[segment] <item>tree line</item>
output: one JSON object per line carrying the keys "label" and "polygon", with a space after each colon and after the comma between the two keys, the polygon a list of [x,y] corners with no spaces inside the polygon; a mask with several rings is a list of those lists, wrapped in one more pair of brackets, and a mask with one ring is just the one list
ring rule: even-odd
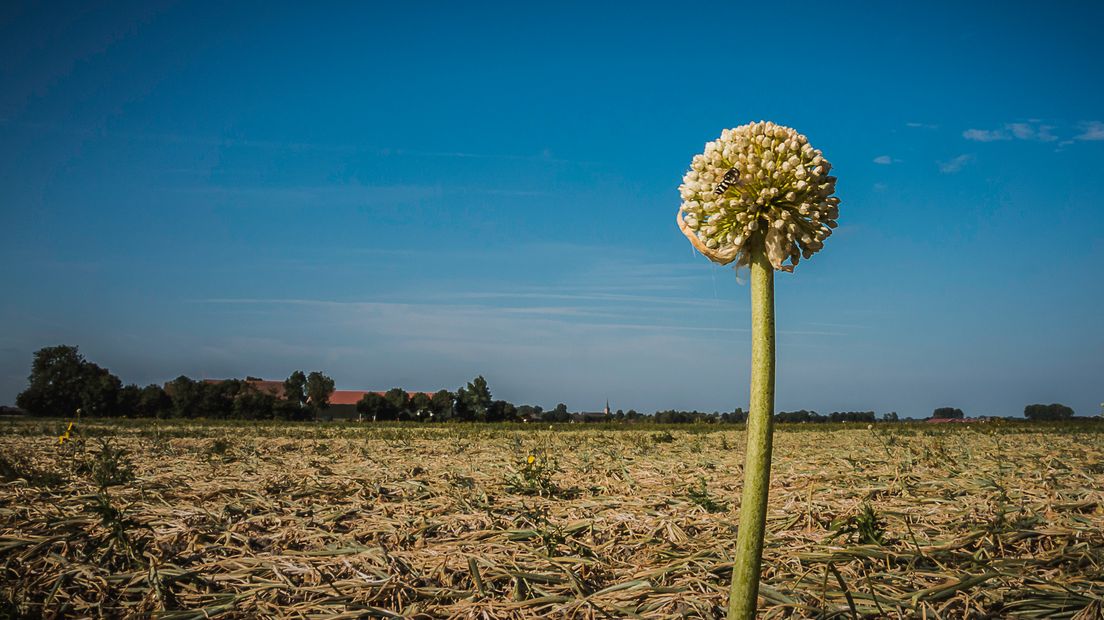
{"label": "tree line", "polygon": [[[257,387],[259,379],[207,381],[181,376],[163,385],[124,385],[119,377],[83,357],[76,346],[59,345],[34,352],[28,387],[17,396],[16,405],[32,415],[71,416],[79,409],[85,416],[270,420],[314,420],[324,416],[335,388],[334,380],[319,371],[308,373],[296,370],[274,391]],[[572,414],[562,402],[549,411],[535,405],[515,405],[502,399],[494,399],[485,378],[480,375],[454,392],[442,389],[434,393],[410,393],[398,386],[384,393],[367,392],[354,407],[360,419],[369,421],[478,422],[503,422],[538,421],[559,423],[577,420],[592,422],[647,422],[661,424],[744,424],[748,415],[741,407],[729,412],[664,410],[649,414],[619,410],[605,414]],[[824,415],[808,410],[776,412],[774,421],[781,423],[897,422],[899,416],[892,411],[878,418],[873,411],[834,412]],[[1025,406],[1024,415],[1028,420],[1065,420],[1074,416],[1072,408],[1059,404]],[[935,408],[932,418],[963,419],[963,410],[951,407]]]}
{"label": "tree line", "polygon": [[296,370],[282,385],[283,398],[255,386],[253,376],[243,380],[203,381],[181,376],[162,386],[155,384],[140,387],[134,384],[124,385],[119,377],[83,357],[76,346],[60,345],[41,349],[34,354],[28,387],[16,397],[17,406],[33,415],[54,416],[72,416],[79,410],[81,415],[96,417],[207,418],[212,419],[275,419],[298,420],[313,419],[328,406],[328,400],[334,389],[334,381],[320,372],[305,373]]}

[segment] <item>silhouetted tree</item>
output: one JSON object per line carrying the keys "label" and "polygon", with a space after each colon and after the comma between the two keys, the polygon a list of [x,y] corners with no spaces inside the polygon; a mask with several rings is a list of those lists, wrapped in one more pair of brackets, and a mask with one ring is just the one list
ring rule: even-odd
{"label": "silhouetted tree", "polygon": [[384,397],[373,392],[369,392],[363,396],[361,400],[356,404],[356,409],[363,419],[367,421],[379,421],[394,420],[397,416],[397,412],[391,403]]}
{"label": "silhouetted tree", "polygon": [[144,417],[151,417],[164,418],[171,417],[173,405],[172,401],[162,386],[155,384],[151,384],[141,389],[138,400],[137,406],[139,414]]}
{"label": "silhouetted tree", "polygon": [[304,407],[307,396],[306,392],[307,378],[305,374],[300,370],[295,370],[283,384],[284,390],[284,397],[287,401]]}
{"label": "silhouetted tree", "polygon": [[800,410],[789,412],[780,412],[775,415],[775,421],[785,423],[820,423],[827,422],[829,418],[819,414],[815,411]]}
{"label": "silhouetted tree", "polygon": [[122,385],[120,380],[106,369],[85,360],[76,346],[60,345],[41,349],[34,353],[28,387],[16,397],[16,405],[34,415],[72,416],[79,407],[84,415],[97,416],[117,415],[119,411],[118,400]]}
{"label": "silhouetted tree", "polygon": [[728,412],[721,414],[720,419],[721,423],[727,423],[742,424],[746,422],[747,418],[747,413],[741,408],[737,408],[732,412]]}
{"label": "silhouetted tree", "polygon": [[410,416],[410,410],[409,399],[407,391],[403,388],[395,387],[385,393],[384,397],[393,411],[392,419],[403,419]]}
{"label": "silhouetted tree", "polygon": [[503,400],[494,400],[488,408],[486,420],[489,422],[512,422],[518,420],[518,409],[512,404]]}
{"label": "silhouetted tree", "polygon": [[307,401],[315,412],[329,408],[329,400],[335,388],[335,383],[333,379],[318,371],[314,371],[306,378],[305,385],[305,390]]}
{"label": "silhouetted tree", "polygon": [[964,413],[960,408],[946,407],[940,407],[933,410],[932,418],[941,419],[964,419]]}
{"label": "silhouetted tree", "polygon": [[202,384],[182,375],[166,384],[166,391],[171,398],[173,417],[182,418],[193,418],[198,417],[202,396]]}
{"label": "silhouetted tree", "polygon": [[[255,420],[271,419],[276,416],[276,398],[273,394],[248,387],[241,390],[233,400],[233,417],[238,419]],[[295,406],[293,417],[303,408]]]}
{"label": "silhouetted tree", "polygon": [[457,391],[456,412],[460,419],[468,421],[486,421],[488,410],[492,403],[493,399],[485,378],[480,375]]}
{"label": "silhouetted tree", "polygon": [[566,422],[570,421],[571,417],[567,407],[564,403],[559,403],[552,411],[544,413],[542,419],[546,421],[558,423]]}
{"label": "silhouetted tree", "polygon": [[433,411],[431,397],[422,392],[417,392],[410,398],[409,407],[416,419],[423,420],[428,418]]}
{"label": "silhouetted tree", "polygon": [[430,401],[431,409],[434,415],[433,418],[436,421],[444,421],[449,419],[452,415],[452,411],[454,400],[453,394],[446,390],[442,389],[433,394]]}
{"label": "silhouetted tree", "polygon": [[542,418],[542,408],[539,406],[534,406],[525,404],[517,407],[516,415],[519,420],[538,420]]}
{"label": "silhouetted tree", "polygon": [[1054,403],[1049,405],[1039,404],[1027,405],[1024,410],[1024,415],[1027,419],[1035,421],[1052,421],[1065,420],[1073,417],[1074,413],[1073,409],[1067,406],[1060,404]]}
{"label": "silhouetted tree", "polygon": [[212,382],[202,382],[198,383],[201,396],[198,417],[210,419],[226,419],[234,417],[234,402],[244,385],[249,385],[241,381],[232,379],[224,381]]}
{"label": "silhouetted tree", "polygon": [[832,412],[828,417],[830,422],[858,422],[871,423],[876,422],[876,415],[874,411],[856,412],[853,411],[849,412]]}

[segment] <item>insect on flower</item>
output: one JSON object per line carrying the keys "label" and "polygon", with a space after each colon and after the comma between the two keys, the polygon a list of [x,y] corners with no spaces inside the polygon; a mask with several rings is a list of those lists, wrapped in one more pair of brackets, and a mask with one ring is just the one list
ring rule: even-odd
{"label": "insect on flower", "polygon": [[714,190],[715,195],[723,195],[730,187],[739,183],[739,171],[733,166],[726,171],[721,181]]}

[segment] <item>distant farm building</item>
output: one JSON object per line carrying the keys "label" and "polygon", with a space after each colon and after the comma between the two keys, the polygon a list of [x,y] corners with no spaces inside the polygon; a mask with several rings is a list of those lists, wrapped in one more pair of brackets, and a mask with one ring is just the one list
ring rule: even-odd
{"label": "distant farm building", "polygon": [[[336,390],[330,395],[328,407],[319,412],[319,419],[357,419],[356,405],[366,394],[373,393],[383,397],[387,391],[345,390]],[[260,392],[268,393],[280,399],[285,399],[284,382],[279,381],[256,379],[241,380]],[[434,396],[432,392],[407,392],[407,397],[411,398],[420,393],[430,397]],[[214,384],[221,383],[229,380],[223,379],[207,379],[203,382]]]}

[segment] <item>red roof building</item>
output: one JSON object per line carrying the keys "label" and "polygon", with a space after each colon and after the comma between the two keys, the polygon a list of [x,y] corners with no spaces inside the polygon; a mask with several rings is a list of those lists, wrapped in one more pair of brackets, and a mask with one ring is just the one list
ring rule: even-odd
{"label": "red roof building", "polygon": [[[329,404],[334,406],[343,405],[355,406],[370,391],[360,390],[336,390],[330,395]],[[243,381],[259,391],[271,394],[281,399],[285,398],[283,381],[260,380],[248,379]],[[407,397],[411,398],[420,393],[432,398],[433,392],[407,392]],[[227,380],[213,379],[205,379],[204,383],[216,384]],[[374,394],[384,396],[386,392],[378,391]]]}

